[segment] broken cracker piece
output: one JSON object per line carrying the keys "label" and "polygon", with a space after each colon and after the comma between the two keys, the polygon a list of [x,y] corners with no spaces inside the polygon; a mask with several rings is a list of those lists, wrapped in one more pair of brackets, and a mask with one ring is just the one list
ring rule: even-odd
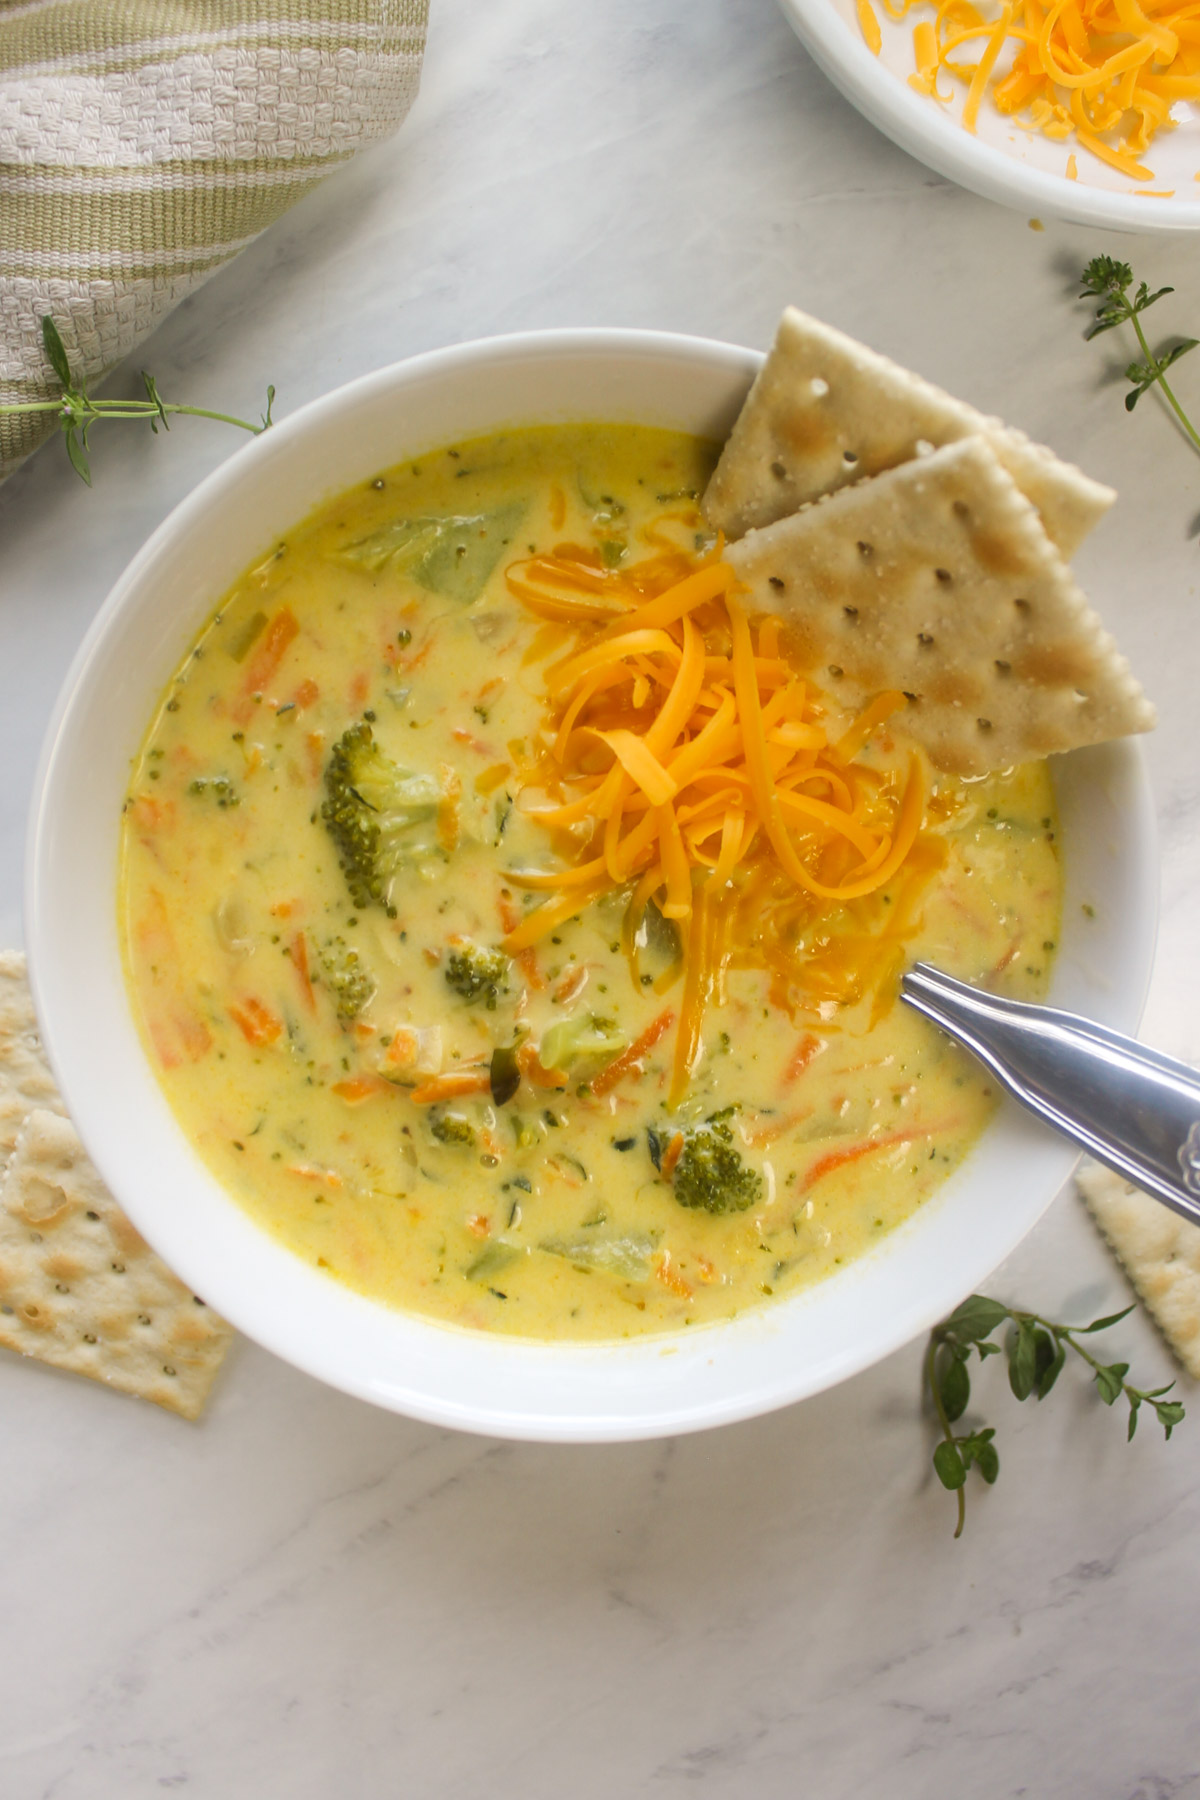
{"label": "broken cracker piece", "polygon": [[782,317],[775,343],[732,430],[703,500],[705,516],[731,540],[777,521],[817,498],[969,436],[982,435],[1015,482],[1039,512],[1049,537],[1067,559],[1112,503],[1116,495],[1023,434],[984,415],[842,333],[792,307]]}
{"label": "broken cracker piece", "polygon": [[26,1117],[34,1106],[60,1112],[63,1105],[42,1048],[31,994],[27,982],[25,957],[17,951],[0,951],[0,1179],[4,1173]]}
{"label": "broken cracker piece", "polygon": [[730,545],[725,556],[749,591],[747,610],[777,613],[786,620],[788,656],[841,704],[856,708],[884,689],[900,689],[910,701],[898,721],[941,769],[967,777],[1153,727],[1155,714],[1122,655],[1085,599],[1031,506],[981,436],[962,440],[827,498]]}
{"label": "broken cracker piece", "polygon": [[1100,1229],[1179,1361],[1191,1376],[1200,1378],[1200,1228],[1184,1219],[1107,1168],[1089,1159],[1078,1168],[1076,1184]]}
{"label": "broken cracker piece", "polygon": [[109,1194],[68,1120],[39,1107],[31,1112],[19,1137],[0,1191],[0,1345],[154,1402],[192,1420],[199,1416],[232,1337],[232,1328],[191,1293],[148,1246]]}

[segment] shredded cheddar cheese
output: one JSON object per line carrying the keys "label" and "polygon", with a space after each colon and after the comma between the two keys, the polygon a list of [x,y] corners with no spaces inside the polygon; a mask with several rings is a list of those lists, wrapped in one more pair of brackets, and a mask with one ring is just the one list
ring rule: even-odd
{"label": "shredded cheddar cheese", "polygon": [[[629,887],[623,942],[636,980],[638,932],[651,899],[680,932],[683,990],[671,1096],[679,1099],[695,1066],[705,1006],[721,993],[723,973],[746,940],[746,919],[788,892],[806,918],[830,917],[886,887],[914,857],[928,795],[923,758],[915,751],[891,767],[858,760],[906,700],[901,692],[883,692],[831,739],[826,701],[781,655],[781,621],[747,619],[738,600],[736,576],[717,551],[697,567],[667,555],[614,573],[592,566],[579,546],[564,546],[554,555],[533,557],[506,572],[509,590],[538,616],[577,625],[575,643],[545,669],[545,719],[540,750],[523,772],[522,809],[546,829],[561,867],[508,873],[512,884],[550,896],[510,930],[503,943],[511,954],[526,952],[590,901]],[[892,972],[894,941],[858,970],[859,988]],[[937,856],[920,858],[922,882],[937,864]],[[858,930],[852,959],[861,957],[865,933]]]}
{"label": "shredded cheddar cheese", "polygon": [[[974,133],[980,107],[987,96],[1001,113],[1053,140],[1073,137],[1080,146],[1133,181],[1152,181],[1154,172],[1141,161],[1158,131],[1172,129],[1171,107],[1178,101],[1200,99],[1200,15],[1190,0],[1084,0],[1009,0],[985,13],[970,0],[939,0],[933,17],[913,23],[914,72],[908,83],[921,94],[947,104],[953,94],[938,87],[942,71],[967,88],[961,123]],[[868,0],[857,0],[860,26],[869,49],[879,55],[882,42],[879,20]],[[888,16],[899,22],[930,0],[880,0]],[[1069,179],[1078,179],[1075,154],[1069,156],[1065,171]]]}

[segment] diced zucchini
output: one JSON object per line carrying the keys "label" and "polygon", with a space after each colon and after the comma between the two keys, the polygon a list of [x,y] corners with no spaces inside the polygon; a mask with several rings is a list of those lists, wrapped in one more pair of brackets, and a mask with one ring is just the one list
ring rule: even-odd
{"label": "diced zucchini", "polygon": [[537,1248],[582,1268],[611,1275],[627,1281],[644,1282],[651,1276],[650,1260],[658,1242],[657,1234],[631,1233],[620,1236],[590,1236],[552,1237],[541,1240]]}
{"label": "diced zucchini", "polygon": [[367,537],[345,547],[338,553],[341,560],[377,573],[389,565],[404,570],[422,587],[467,607],[477,599],[496,564],[517,529],[526,509],[525,502],[514,502],[481,514],[395,519]]}

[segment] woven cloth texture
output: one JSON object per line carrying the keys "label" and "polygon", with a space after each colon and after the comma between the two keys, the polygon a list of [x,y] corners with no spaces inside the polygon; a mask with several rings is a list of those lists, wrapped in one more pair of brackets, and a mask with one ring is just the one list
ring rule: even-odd
{"label": "woven cloth texture", "polygon": [[[52,398],[59,389],[46,363],[40,320],[49,313],[61,332],[75,374],[94,384],[133,350],[170,310],[337,166],[399,126],[417,95],[428,0],[0,0],[0,404]],[[53,415],[0,415],[1,480],[55,427]]]}

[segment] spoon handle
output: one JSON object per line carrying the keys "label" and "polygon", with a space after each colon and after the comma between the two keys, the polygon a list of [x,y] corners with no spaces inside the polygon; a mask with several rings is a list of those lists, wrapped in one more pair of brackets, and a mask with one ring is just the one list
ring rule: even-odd
{"label": "spoon handle", "polygon": [[1191,1068],[1109,1029],[1069,1013],[993,996],[919,963],[901,979],[901,997],[977,1056],[1024,1106],[1111,1169],[1195,1223],[1200,1224],[1200,1079]]}

